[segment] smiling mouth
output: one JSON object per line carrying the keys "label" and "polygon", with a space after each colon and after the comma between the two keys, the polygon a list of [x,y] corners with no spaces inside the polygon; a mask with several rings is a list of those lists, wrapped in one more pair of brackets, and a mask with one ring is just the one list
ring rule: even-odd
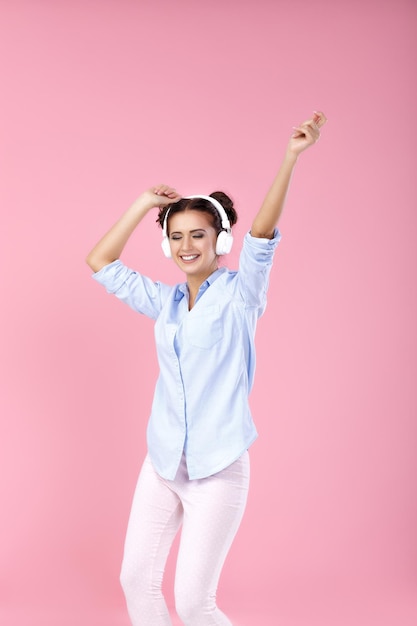
{"label": "smiling mouth", "polygon": [[181,256],[181,258],[182,260],[187,262],[188,261],[192,261],[196,259],[200,255],[183,255],[185,256]]}

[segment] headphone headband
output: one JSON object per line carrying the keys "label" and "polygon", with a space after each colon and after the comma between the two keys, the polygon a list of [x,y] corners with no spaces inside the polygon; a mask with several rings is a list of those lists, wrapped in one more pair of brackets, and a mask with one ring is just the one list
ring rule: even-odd
{"label": "headphone headband", "polygon": [[222,227],[225,229],[231,229],[230,223],[224,208],[219,201],[214,198],[210,196],[204,195],[191,195],[184,197],[188,199],[199,198],[209,201],[218,211],[222,220]]}
{"label": "headphone headband", "polygon": [[[222,227],[230,232],[231,226],[228,218],[224,208],[219,201],[214,198],[210,196],[198,194],[196,195],[184,196],[183,199],[191,199],[198,198],[206,200],[210,202],[216,208],[220,215],[222,222]],[[163,236],[167,236],[167,222],[168,216],[170,212],[170,207],[165,214],[163,226],[162,231]]]}

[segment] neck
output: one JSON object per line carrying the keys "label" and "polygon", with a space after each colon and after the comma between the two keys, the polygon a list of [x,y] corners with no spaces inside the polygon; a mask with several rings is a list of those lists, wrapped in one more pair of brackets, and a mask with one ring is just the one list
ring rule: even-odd
{"label": "neck", "polygon": [[196,298],[199,290],[201,286],[210,275],[218,269],[218,267],[214,267],[212,271],[208,274],[204,276],[187,276],[187,283],[189,294],[189,308],[191,309],[194,304]]}

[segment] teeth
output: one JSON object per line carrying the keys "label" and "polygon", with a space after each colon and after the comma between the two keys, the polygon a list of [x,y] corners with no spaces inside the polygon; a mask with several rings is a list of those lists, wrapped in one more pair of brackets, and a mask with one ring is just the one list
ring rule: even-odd
{"label": "teeth", "polygon": [[197,258],[198,255],[191,255],[187,256],[182,256],[181,258],[186,261],[192,260],[196,258]]}

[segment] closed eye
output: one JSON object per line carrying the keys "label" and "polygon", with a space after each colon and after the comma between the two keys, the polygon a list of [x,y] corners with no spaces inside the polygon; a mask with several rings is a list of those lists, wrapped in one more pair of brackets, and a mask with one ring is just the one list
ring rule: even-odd
{"label": "closed eye", "polygon": [[[204,237],[206,233],[203,231],[195,231],[190,233],[194,239],[200,239]],[[182,234],[178,232],[175,232],[171,234],[169,238],[176,241],[181,239],[182,238]]]}

